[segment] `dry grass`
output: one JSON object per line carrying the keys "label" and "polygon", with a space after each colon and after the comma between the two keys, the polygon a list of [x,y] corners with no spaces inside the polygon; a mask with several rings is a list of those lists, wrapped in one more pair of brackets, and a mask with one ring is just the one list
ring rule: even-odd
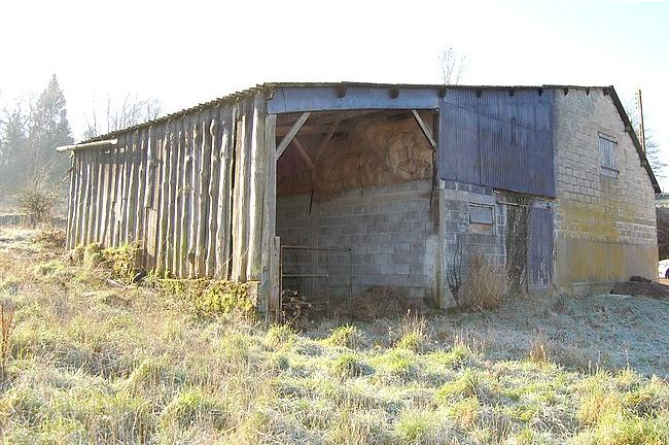
{"label": "dry grass", "polygon": [[[245,317],[202,315],[184,287],[108,289],[102,272],[72,265],[61,252],[14,235],[0,234],[5,246],[0,246],[0,301],[15,310],[6,373],[0,380],[0,443],[190,443],[316,443],[359,444],[382,443],[663,443],[668,442],[667,303],[644,300],[608,304],[599,298],[534,301],[506,301],[494,312],[461,312],[425,318],[411,313],[399,319],[340,326],[329,320],[309,332],[298,333],[285,326],[266,327]],[[604,323],[605,317],[620,331],[625,329],[630,352],[626,362],[616,356],[623,344]],[[583,337],[591,348],[560,337],[561,332]],[[567,352],[579,349],[582,356],[577,365],[567,362]],[[632,321],[641,319],[649,339],[637,332]],[[612,337],[611,344],[589,338],[595,334]],[[665,363],[652,355],[653,350],[666,357]],[[587,368],[585,360],[599,366]]]}
{"label": "dry grass", "polygon": [[507,272],[504,265],[499,265],[494,263],[484,255],[480,253],[475,253],[469,257],[468,263],[467,276],[460,288],[459,293],[459,303],[462,307],[477,311],[481,311],[493,309],[500,306],[508,290],[508,279]]}

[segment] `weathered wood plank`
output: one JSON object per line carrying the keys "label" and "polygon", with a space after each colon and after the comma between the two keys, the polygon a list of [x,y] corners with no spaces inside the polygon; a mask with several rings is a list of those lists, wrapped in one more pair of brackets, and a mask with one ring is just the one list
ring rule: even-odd
{"label": "weathered wood plank", "polygon": [[168,205],[168,186],[169,156],[168,152],[169,148],[169,131],[168,124],[162,125],[162,132],[160,141],[157,141],[157,148],[160,145],[158,166],[160,166],[159,172],[160,190],[158,199],[159,223],[156,258],[156,267],[159,275],[164,276],[166,271],[167,231],[170,212]]}
{"label": "weathered wood plank", "polygon": [[264,312],[269,316],[273,312],[277,315],[276,309],[272,304],[279,301],[279,288],[277,283],[276,296],[273,294],[274,290],[273,285],[279,274],[279,252],[275,249],[280,240],[276,235],[276,162],[276,141],[275,134],[277,115],[266,115],[264,129],[265,133],[263,138],[266,172],[263,185],[264,189],[263,204],[262,236],[261,271],[261,281],[259,293],[259,311]]}
{"label": "weathered wood plank", "polygon": [[265,141],[265,99],[263,95],[257,95],[252,103],[251,137],[249,147],[250,158],[249,169],[249,211],[247,215],[248,223],[248,260],[246,270],[246,279],[256,281],[260,280],[261,270],[261,259],[262,243],[264,183],[268,180],[266,173],[267,160],[266,153],[267,145]]}
{"label": "weathered wood plank", "polygon": [[221,162],[220,121],[220,108],[217,108],[213,111],[208,131],[208,135],[211,152],[210,161],[210,172],[208,190],[209,200],[208,219],[209,223],[208,227],[209,231],[206,255],[206,269],[205,274],[209,277],[214,277],[216,270],[216,257],[217,247],[220,251],[221,246],[217,246],[218,215],[219,187]]}
{"label": "weathered wood plank", "polygon": [[248,232],[247,222],[248,200],[248,168],[249,119],[248,101],[239,104],[240,110],[240,117],[238,120],[238,129],[236,141],[234,170],[235,174],[233,206],[233,237],[232,280],[239,282],[246,282],[246,264],[248,256],[247,232]]}
{"label": "weathered wood plank", "polygon": [[221,136],[220,156],[221,168],[219,183],[219,198],[217,210],[217,223],[216,277],[222,279],[230,279],[232,272],[232,230],[233,213],[232,209],[233,197],[234,163],[236,156],[236,136],[238,132],[238,121],[237,107],[226,106],[221,114],[221,128],[219,132]]}
{"label": "weathered wood plank", "polygon": [[167,272],[166,276],[174,276],[176,269],[174,263],[174,251],[176,232],[175,216],[177,207],[176,190],[177,143],[176,126],[174,121],[169,121],[167,125],[169,134],[168,143],[169,158],[168,173],[168,188],[166,212],[166,218],[167,222],[166,231],[166,244],[165,263]]}
{"label": "weathered wood plank", "polygon": [[175,198],[176,200],[174,222],[175,227],[174,236],[174,257],[173,261],[174,267],[174,272],[177,277],[181,277],[182,271],[182,257],[181,253],[182,247],[182,216],[184,212],[185,203],[184,182],[184,169],[187,153],[185,149],[185,142],[184,125],[183,120],[179,120],[177,127],[177,148],[175,172],[174,178],[175,184]]}
{"label": "weathered wood plank", "polygon": [[188,259],[189,249],[189,226],[192,198],[191,196],[192,192],[191,180],[193,166],[192,141],[192,131],[189,120],[184,120],[182,129],[184,161],[180,174],[182,185],[181,196],[182,194],[182,203],[180,227],[180,253],[179,251],[180,265],[179,273],[182,278],[189,276],[189,263]]}
{"label": "weathered wood plank", "polygon": [[200,148],[202,136],[199,124],[200,118],[199,114],[190,119],[190,125],[191,137],[189,147],[192,162],[190,165],[190,204],[188,212],[188,275],[192,278],[197,276],[196,261],[196,254],[198,226],[198,213],[200,197],[200,188],[199,167],[201,163]]}
{"label": "weathered wood plank", "polygon": [[128,164],[128,180],[126,186],[126,194],[124,230],[124,243],[130,243],[135,241],[134,236],[135,223],[136,219],[137,187],[136,188],[138,170],[137,166],[138,142],[139,136],[137,131],[135,131],[128,142],[129,153],[127,158]]}
{"label": "weathered wood plank", "polygon": [[134,230],[134,238],[141,244],[142,254],[142,262],[143,266],[146,256],[146,243],[144,231],[145,225],[146,209],[144,206],[144,199],[146,192],[147,158],[149,136],[148,135],[150,129],[144,128],[139,131],[139,135],[137,159],[137,191],[135,207],[136,211],[136,218]]}
{"label": "weathered wood plank", "polygon": [[201,134],[201,146],[199,178],[199,184],[200,188],[199,195],[198,224],[198,229],[196,249],[196,272],[199,277],[207,275],[206,266],[206,258],[208,246],[208,238],[209,204],[210,196],[209,192],[211,169],[211,162],[212,146],[211,135],[209,129],[211,125],[211,111],[204,111],[198,124]]}

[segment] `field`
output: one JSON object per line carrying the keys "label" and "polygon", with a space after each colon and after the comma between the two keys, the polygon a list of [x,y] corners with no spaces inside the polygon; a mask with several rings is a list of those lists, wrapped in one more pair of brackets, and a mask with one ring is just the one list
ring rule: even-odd
{"label": "field", "polygon": [[150,279],[145,286],[129,286],[107,281],[110,271],[72,261],[50,234],[0,228],[0,297],[4,310],[2,368],[0,379],[0,443],[417,443],[533,443],[668,444],[668,299],[618,296],[510,298],[499,309],[486,312],[455,311],[349,325],[346,321],[325,321],[300,334],[285,326],[266,326],[238,312],[226,315],[204,315],[193,291],[180,285],[159,285]]}

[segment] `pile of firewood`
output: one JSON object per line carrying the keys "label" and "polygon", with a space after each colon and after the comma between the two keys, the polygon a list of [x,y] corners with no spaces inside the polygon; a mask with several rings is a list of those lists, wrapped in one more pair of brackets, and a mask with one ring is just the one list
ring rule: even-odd
{"label": "pile of firewood", "polygon": [[282,316],[285,322],[289,322],[294,321],[302,317],[306,317],[312,307],[312,303],[307,301],[304,296],[300,296],[297,290],[286,289],[282,291]]}

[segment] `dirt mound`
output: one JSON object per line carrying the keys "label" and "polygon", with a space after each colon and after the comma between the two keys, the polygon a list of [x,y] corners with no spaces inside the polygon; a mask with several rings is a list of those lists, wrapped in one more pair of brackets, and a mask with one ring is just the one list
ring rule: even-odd
{"label": "dirt mound", "polygon": [[[375,319],[384,318],[392,319],[410,312],[413,314],[423,314],[427,311],[425,305],[421,299],[407,297],[394,288],[382,286],[373,286],[353,297],[352,302],[352,313],[353,319],[361,321],[370,321]],[[345,299],[331,303],[333,315],[337,317],[348,317],[349,313],[348,301]]]}
{"label": "dirt mound", "polygon": [[645,296],[657,298],[668,298],[669,294],[669,289],[668,285],[655,282],[639,276],[633,276],[629,281],[615,284],[610,293],[611,294],[615,294],[637,296]]}

